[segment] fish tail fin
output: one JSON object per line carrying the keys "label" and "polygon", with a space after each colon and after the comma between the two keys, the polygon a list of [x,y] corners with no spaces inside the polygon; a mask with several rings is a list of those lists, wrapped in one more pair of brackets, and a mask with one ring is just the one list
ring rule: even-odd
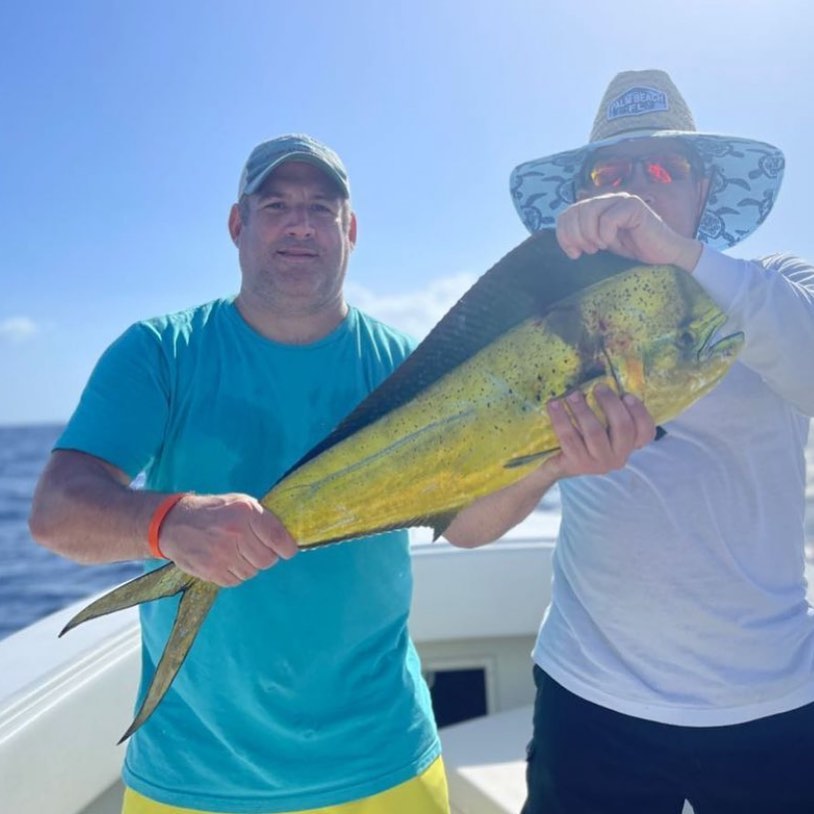
{"label": "fish tail fin", "polygon": [[61,632],[60,636],[85,621],[148,601],[183,593],[171,633],[147,692],[134,720],[119,742],[123,742],[144,723],[162,699],[185,659],[202,623],[220,590],[218,585],[190,576],[171,562],[162,567],[147,573],[116,588],[89,605],[72,618]]}
{"label": "fish tail fin", "polygon": [[171,633],[143,701],[133,721],[118,742],[120,744],[134,733],[148,718],[159,704],[174,679],[187,655],[198,632],[219,591],[219,585],[185,575],[189,581],[186,586],[182,588],[183,594]]}
{"label": "fish tail fin", "polygon": [[89,605],[73,617],[60,632],[59,637],[87,620],[95,618],[151,600],[174,595],[186,589],[195,579],[181,570],[171,562],[166,565],[142,575],[119,586]]}

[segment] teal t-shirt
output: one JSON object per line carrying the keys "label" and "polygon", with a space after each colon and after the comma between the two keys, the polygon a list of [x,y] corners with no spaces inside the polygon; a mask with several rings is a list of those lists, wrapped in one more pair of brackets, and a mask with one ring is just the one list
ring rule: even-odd
{"label": "teal t-shirt", "polygon": [[[383,791],[421,773],[440,753],[429,696],[407,628],[412,582],[407,532],[395,532],[302,552],[236,588],[221,591],[174,683],[154,714],[129,741],[123,775],[126,784],[147,797],[172,805],[224,812],[277,812],[339,804]],[[406,358],[413,346],[412,340],[354,309],[330,335],[304,347],[281,344],[262,337],[243,321],[232,299],[223,300],[132,326],[103,354],[57,447],[81,450],[112,463],[133,477],[144,471],[148,489],[205,493],[244,492],[258,497]],[[166,599],[141,606],[143,677],[151,677],[168,637],[178,600]]]}

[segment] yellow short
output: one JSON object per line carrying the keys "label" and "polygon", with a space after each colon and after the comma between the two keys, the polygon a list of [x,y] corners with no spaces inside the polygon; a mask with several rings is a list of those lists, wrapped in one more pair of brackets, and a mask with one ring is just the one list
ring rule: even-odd
{"label": "yellow short", "polygon": [[[290,812],[286,814],[449,814],[448,792],[443,762],[439,756],[421,775],[376,795],[339,805]],[[211,814],[197,809],[191,809],[172,806],[153,801],[128,788],[125,790],[122,814]]]}

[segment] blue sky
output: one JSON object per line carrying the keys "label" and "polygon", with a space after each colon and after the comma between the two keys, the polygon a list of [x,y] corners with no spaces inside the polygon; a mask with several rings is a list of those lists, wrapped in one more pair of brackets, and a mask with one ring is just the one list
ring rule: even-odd
{"label": "blue sky", "polygon": [[508,195],[508,174],[517,163],[585,143],[601,94],[618,70],[657,67],[668,70],[691,106],[699,129],[763,139],[783,148],[788,162],[784,187],[770,220],[733,252],[746,256],[787,249],[814,260],[814,232],[811,215],[814,56],[809,4],[803,0],[622,2],[503,0],[497,3],[438,0],[285,3],[274,0],[144,0],[137,2],[37,0],[2,4],[0,23],[0,425],[64,420],[69,416],[98,354],[131,322],[237,291],[239,279],[235,253],[225,227],[242,163],[255,143],[284,132],[306,131],[335,147],[349,168],[360,231],[349,273],[349,299],[415,334],[427,330],[470,282],[526,236]]}

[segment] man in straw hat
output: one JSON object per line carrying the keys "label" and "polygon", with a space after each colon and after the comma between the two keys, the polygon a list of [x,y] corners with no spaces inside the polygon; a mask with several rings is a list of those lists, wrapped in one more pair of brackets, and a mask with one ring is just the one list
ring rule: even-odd
{"label": "man in straw hat", "polygon": [[666,72],[651,70],[619,73],[606,89],[587,146],[521,164],[512,172],[511,189],[516,208],[530,231],[554,225],[561,248],[572,258],[604,249],[648,263],[673,263],[694,276],[730,318],[726,329],[744,330],[746,342],[739,360],[719,387],[666,427],[666,437],[633,453],[624,468],[605,476],[562,481],[562,525],[555,553],[552,598],[533,653],[537,691],[533,737],[528,749],[528,798],[523,812],[643,812],[679,814],[686,798],[697,813],[814,812],[810,765],[814,747],[814,613],[807,602],[804,575],[804,448],[814,407],[814,267],[796,257],[781,254],[749,262],[720,253],[747,237],[770,213],[782,178],[784,160],[780,150],[758,141],[698,132],[687,105]]}

